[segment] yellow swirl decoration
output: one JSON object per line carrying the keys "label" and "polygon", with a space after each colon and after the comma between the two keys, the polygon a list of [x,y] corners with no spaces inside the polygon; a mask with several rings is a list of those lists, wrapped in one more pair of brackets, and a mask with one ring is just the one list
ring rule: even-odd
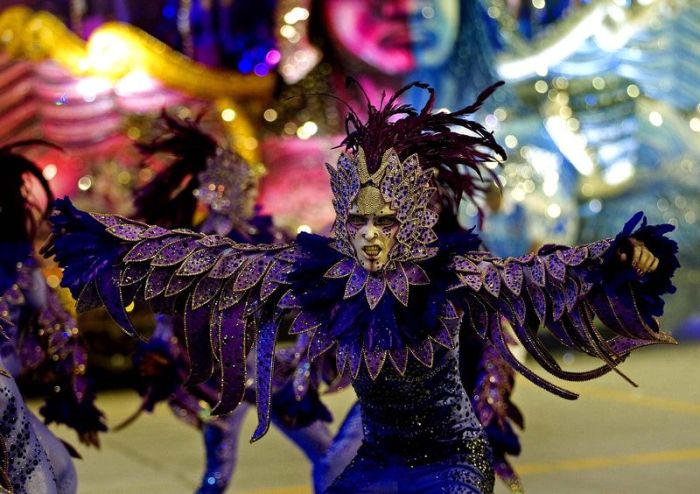
{"label": "yellow swirl decoration", "polygon": [[93,32],[87,44],[67,28],[59,19],[47,12],[35,12],[20,6],[7,9],[0,14],[0,49],[14,57],[35,60],[51,59],[59,63],[78,76],[92,75],[118,80],[133,71],[143,71],[162,82],[166,86],[190,95],[213,100],[221,97],[242,98],[267,98],[273,89],[274,80],[272,76],[243,75],[236,72],[209,68],[190,59],[139,29],[129,25],[113,22],[104,24]]}
{"label": "yellow swirl decoration", "polygon": [[[225,128],[233,149],[244,158],[257,178],[262,177],[265,173],[265,166],[260,162],[259,144],[256,135],[256,130],[252,124],[247,112],[239,105],[229,98],[220,98],[215,101],[214,106],[222,117],[222,123]],[[232,112],[229,117],[224,118],[227,114],[224,112]]]}

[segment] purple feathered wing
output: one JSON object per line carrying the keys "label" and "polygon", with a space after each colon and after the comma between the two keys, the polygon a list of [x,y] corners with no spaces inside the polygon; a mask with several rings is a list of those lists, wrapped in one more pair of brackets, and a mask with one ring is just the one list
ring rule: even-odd
{"label": "purple feathered wing", "polygon": [[[676,243],[664,235],[674,228],[669,225],[648,226],[639,212],[625,226],[622,232],[615,238],[576,247],[546,246],[538,254],[506,259],[497,258],[486,252],[474,252],[454,257],[453,267],[457,280],[452,288],[451,299],[464,313],[465,326],[491,341],[503,358],[514,368],[537,385],[568,399],[575,399],[578,395],[549,382],[533,372],[514,357],[508,347],[506,333],[501,325],[504,319],[509,322],[517,339],[543,368],[553,375],[564,380],[579,381],[596,378],[614,369],[634,349],[656,343],[675,343],[671,336],[660,331],[656,318],[663,313],[662,294],[675,291],[670,279],[678,267]],[[602,367],[584,372],[573,372],[562,369],[537,335],[540,326],[546,327],[563,345],[586,353],[603,361]],[[632,268],[618,261],[618,253],[628,247],[629,236],[641,240],[660,261],[657,271],[639,278]],[[610,337],[601,332],[593,320],[597,319],[613,333]],[[632,232],[641,219],[642,225]]]}
{"label": "purple feathered wing", "polygon": [[72,290],[79,312],[103,305],[116,322],[128,333],[136,334],[124,308],[134,301],[147,301],[158,313],[176,313],[184,319],[186,345],[191,365],[188,383],[194,385],[206,381],[215,371],[221,374],[220,400],[213,412],[221,415],[232,411],[242,400],[246,381],[246,357],[253,345],[257,345],[258,410],[260,423],[252,439],[257,439],[265,433],[269,425],[271,383],[274,361],[274,345],[283,314],[276,306],[286,291],[286,275],[290,272],[294,257],[294,245],[252,245],[237,243],[225,237],[204,235],[187,230],[170,230],[111,215],[90,214],[77,209],[67,200],[57,200],[52,218],[52,237],[43,249],[44,256],[54,255],[64,270],[63,284]]}

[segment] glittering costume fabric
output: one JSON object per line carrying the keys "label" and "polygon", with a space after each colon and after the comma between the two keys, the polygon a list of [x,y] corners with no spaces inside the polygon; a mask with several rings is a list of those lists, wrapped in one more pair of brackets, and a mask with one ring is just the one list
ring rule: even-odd
{"label": "glittering costume fabric", "polygon": [[0,433],[7,456],[7,477],[13,493],[76,493],[77,480],[69,451],[25,405],[22,395],[13,378],[25,372],[33,371],[53,376],[53,391],[40,411],[47,423],[54,421],[70,425],[81,431],[106,429],[101,422],[101,414],[95,409],[84,377],[85,353],[77,338],[74,321],[61,305],[56,294],[47,287],[26,244],[3,243],[1,286],[4,292],[0,301],[0,312],[4,320],[2,327],[5,339],[0,345],[0,365],[5,371],[0,380],[1,406]]}
{"label": "glittering costume fabric", "polygon": [[[294,242],[282,245],[253,245],[182,230],[169,230],[110,215],[90,214],[75,209],[67,200],[58,201],[52,219],[54,236],[44,249],[64,267],[63,283],[72,290],[81,311],[102,305],[127,332],[136,333],[123,307],[135,299],[145,299],[159,312],[174,312],[183,318],[190,363],[190,383],[198,384],[218,373],[221,394],[213,413],[229,413],[242,401],[246,387],[246,358],[252,345],[257,347],[255,371],[259,424],[252,438],[257,441],[268,429],[271,415],[276,342],[280,331],[305,335],[309,362],[329,353],[335,357],[338,373],[350,377],[360,400],[364,438],[355,460],[327,492],[410,492],[489,493],[494,483],[490,448],[462,384],[458,364],[460,332],[487,339],[501,358],[534,383],[567,399],[577,395],[542,378],[512,356],[501,321],[508,320],[517,339],[544,369],[555,376],[573,381],[590,379],[614,370],[633,349],[650,344],[674,342],[660,330],[654,317],[662,314],[661,294],[674,290],[669,280],[677,266],[675,243],[664,236],[672,227],[647,225],[640,213],[628,223],[618,237],[576,247],[546,246],[538,254],[506,259],[468,247],[475,241],[434,232],[440,216],[435,205],[436,184],[452,184],[456,203],[464,192],[474,193],[480,184],[460,171],[461,163],[478,171],[489,156],[482,151],[485,145],[500,149],[483,127],[461,118],[476,109],[494,88],[488,90],[470,107],[451,113],[431,113],[430,101],[422,111],[394,104],[400,94],[393,95],[385,109],[370,113],[366,126],[353,114],[348,123],[358,129],[345,140],[349,150],[330,173],[337,218],[333,239],[301,233]],[[376,249],[369,262],[358,253],[351,227],[358,210],[378,211],[386,207],[395,212],[389,225],[381,225],[373,231],[394,229],[396,244],[378,267]],[[575,373],[561,368],[536,334],[542,325],[566,345],[603,360],[602,367]],[[660,261],[657,271],[640,276],[617,256],[629,246],[630,238],[643,242]],[[603,336],[593,324],[595,315],[611,330],[613,336]],[[449,130],[457,124],[471,131],[463,134]]]}
{"label": "glittering costume fabric", "polygon": [[6,376],[0,376],[0,439],[3,443],[7,466],[6,470],[8,490],[16,494],[53,493],[57,492],[56,480],[54,472],[45,449],[34,430],[22,397],[13,379]]}
{"label": "glittering costume fabric", "polygon": [[381,373],[377,379],[372,379],[366,369],[361,370],[354,382],[361,406],[364,440],[357,455],[350,465],[329,489],[328,493],[371,492],[490,492],[493,488],[493,476],[490,450],[484,433],[473,411],[459,377],[456,350],[443,349],[435,353],[435,363],[428,371],[419,363],[412,361],[403,376],[392,372]]}

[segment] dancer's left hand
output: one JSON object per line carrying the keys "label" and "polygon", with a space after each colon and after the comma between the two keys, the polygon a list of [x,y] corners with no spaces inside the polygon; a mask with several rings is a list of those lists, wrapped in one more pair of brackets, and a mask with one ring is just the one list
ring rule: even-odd
{"label": "dancer's left hand", "polygon": [[659,259],[653,255],[643,242],[634,238],[629,238],[630,248],[629,253],[623,252],[618,253],[618,257],[621,262],[629,262],[639,276],[654,272],[657,268],[659,264]]}

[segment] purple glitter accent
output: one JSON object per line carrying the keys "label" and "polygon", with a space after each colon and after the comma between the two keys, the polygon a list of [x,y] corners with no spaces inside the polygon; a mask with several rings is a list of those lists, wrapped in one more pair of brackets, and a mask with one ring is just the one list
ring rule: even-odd
{"label": "purple glitter accent", "polygon": [[220,294],[219,299],[218,307],[217,308],[220,312],[228,309],[239,302],[246,294],[246,292],[238,291],[234,291],[234,287],[235,279],[230,279],[226,281],[226,282]]}
{"label": "purple glitter accent", "polygon": [[609,249],[611,242],[608,240],[602,240],[587,245],[588,253],[590,258],[593,259],[600,257],[603,254]]}
{"label": "purple glitter accent", "polygon": [[566,282],[564,286],[564,293],[565,303],[568,310],[571,311],[576,304],[577,300],[577,291],[578,293],[576,282],[571,278],[567,278]]}
{"label": "purple glitter accent", "polygon": [[403,269],[409,284],[414,285],[422,285],[429,284],[430,280],[428,276],[422,268],[416,264],[411,262],[402,262],[401,265]]}
{"label": "purple glitter accent", "polygon": [[183,291],[189,287],[197,278],[191,277],[187,277],[174,275],[170,279],[166,288],[165,293],[165,297],[171,297]]}
{"label": "purple glitter accent", "polygon": [[552,302],[552,316],[554,321],[558,321],[564,313],[566,307],[564,302],[564,298],[562,292],[557,289],[548,291],[548,293]]}
{"label": "purple glitter accent", "polygon": [[629,354],[632,351],[638,348],[651,345],[656,343],[656,341],[650,340],[633,339],[617,336],[608,341],[608,344],[614,353],[620,356]]}
{"label": "purple glitter accent", "polygon": [[234,290],[240,290],[244,291],[248,290],[257,284],[261,280],[273,258],[262,254],[254,256],[241,267],[234,286]]}
{"label": "purple glitter accent", "polygon": [[488,330],[488,314],[483,304],[479,301],[475,299],[471,299],[469,305],[469,313],[470,317],[469,321],[477,334],[483,338],[485,337]]}
{"label": "purple glitter accent", "polygon": [[[456,318],[450,319],[444,318],[440,318],[440,322],[443,327],[453,336],[457,336],[459,332],[462,320],[462,318]],[[441,331],[441,329],[438,330]]]}
{"label": "purple glitter accent", "polygon": [[409,294],[409,287],[407,278],[400,264],[399,263],[395,269],[387,273],[387,283],[391,292],[399,302],[405,306],[408,306]]}
{"label": "purple glitter accent", "polygon": [[477,265],[473,262],[467,258],[459,256],[455,256],[453,261],[454,269],[462,273],[479,273]]}
{"label": "purple glitter accent", "polygon": [[328,270],[324,276],[324,277],[329,278],[344,278],[350,275],[356,263],[354,259],[346,257],[337,263]]}
{"label": "purple glitter accent", "polygon": [[193,385],[206,381],[211,375],[213,371],[212,351],[210,337],[210,311],[208,307],[204,307],[197,310],[186,309],[184,316],[185,320],[184,331],[188,356],[190,357],[190,372],[186,382]]}
{"label": "purple glitter accent", "polygon": [[281,298],[278,304],[278,308],[283,309],[287,309],[300,308],[301,306],[295,294],[289,289]]}
{"label": "purple glitter accent", "polygon": [[261,325],[258,332],[256,377],[257,381],[257,394],[258,425],[250,441],[255,441],[262,437],[269,428],[270,409],[272,390],[272,379],[274,372],[273,364],[274,362],[275,344],[279,327],[277,323],[269,321]]}
{"label": "purple glitter accent", "polygon": [[146,231],[141,234],[141,238],[146,239],[152,239],[161,237],[170,233],[168,229],[158,226],[150,226]]}
{"label": "purple glitter accent", "polygon": [[468,286],[474,291],[477,292],[481,289],[482,285],[482,279],[480,274],[458,274],[459,278]]}
{"label": "purple glitter accent", "polygon": [[577,266],[581,264],[587,257],[587,251],[585,247],[576,247],[570,250],[573,251],[570,256],[567,263],[570,266]]}
{"label": "purple glitter accent", "polygon": [[386,281],[384,277],[384,272],[379,275],[370,274],[367,279],[365,290],[365,293],[370,309],[374,309],[384,295],[386,288]]}
{"label": "purple glitter accent", "polygon": [[246,376],[245,333],[245,322],[243,318],[241,306],[235,306],[226,310],[222,315],[222,320],[220,332],[221,349],[219,358],[221,373],[220,400],[211,412],[216,415],[228,413],[234,409],[241,401],[244,393]]}
{"label": "purple glitter accent", "polygon": [[144,240],[137,243],[127,254],[124,258],[124,262],[136,262],[148,260],[154,257],[162,248],[179,240],[182,240],[183,237],[175,235],[171,235],[166,237]]}
{"label": "purple glitter accent", "polygon": [[416,229],[415,225],[409,223],[405,223],[401,228],[401,229],[397,235],[397,241],[403,244],[409,244],[414,235]]}
{"label": "purple glitter accent", "polygon": [[[415,198],[411,197],[407,197],[406,199],[400,202],[399,208],[396,214],[397,219],[402,223],[406,222],[414,216],[414,210],[416,205]],[[415,224],[412,220],[410,224]]]}
{"label": "purple glitter accent", "polygon": [[107,231],[113,235],[123,240],[130,241],[137,241],[141,239],[141,234],[147,230],[145,226],[130,224],[121,224],[110,228]]}
{"label": "purple glitter accent", "polygon": [[362,350],[359,344],[358,345],[355,341],[350,348],[348,352],[348,361],[352,377],[356,378],[358,374],[362,361]]}
{"label": "purple glitter accent", "polygon": [[148,274],[150,270],[150,266],[146,263],[129,263],[123,270],[121,274],[120,281],[120,286],[128,286],[136,283],[144,279]]}
{"label": "purple glitter accent", "polygon": [[293,322],[291,327],[289,330],[289,334],[293,335],[302,333],[313,330],[319,327],[321,323],[313,314],[306,312],[300,312],[296,317]]}
{"label": "purple glitter accent", "polygon": [[344,299],[346,299],[354,296],[358,293],[364,288],[368,278],[368,272],[363,268],[359,265],[355,264],[353,271],[349,279],[346,284],[344,295]]}
{"label": "purple glitter accent", "polygon": [[280,251],[277,255],[277,259],[290,263],[296,263],[298,254],[295,249],[291,248],[287,248]]}
{"label": "purple glitter accent", "polygon": [[419,218],[419,226],[424,227],[433,227],[437,222],[440,216],[435,211],[426,208],[422,212]]}
{"label": "purple glitter accent", "polygon": [[538,286],[534,284],[529,284],[527,288],[535,312],[539,319],[541,324],[545,322],[547,308],[546,299],[544,294]]}
{"label": "purple glitter accent", "polygon": [[199,248],[199,244],[197,243],[195,238],[190,237],[186,237],[178,241],[166,246],[160,250],[151,263],[154,266],[169,266],[177,264],[183,261],[186,257]]}
{"label": "purple glitter accent", "polygon": [[87,284],[86,284],[80,293],[76,305],[76,312],[81,313],[103,306],[103,302],[97,290],[96,283],[92,282]]}
{"label": "purple glitter accent", "polygon": [[209,274],[210,277],[215,278],[226,278],[232,276],[241,265],[245,262],[246,258],[236,251],[232,251],[220,256]]}
{"label": "purple glitter accent", "polygon": [[364,350],[364,359],[371,378],[375,380],[380,373],[386,359],[386,350],[380,350],[374,351]]}
{"label": "purple glitter accent", "polygon": [[560,282],[564,282],[566,275],[566,267],[564,263],[555,255],[551,255],[547,257],[547,270],[552,277],[556,280]]}
{"label": "purple glitter accent", "polygon": [[262,282],[260,289],[260,299],[263,301],[267,300],[276,290],[280,284],[276,282],[269,279],[268,274],[269,276],[269,270]]}
{"label": "purple glitter accent", "polygon": [[427,245],[437,241],[438,238],[434,231],[430,228],[420,228],[418,231],[417,237],[418,242]]}
{"label": "purple glitter accent", "polygon": [[195,252],[187,258],[185,262],[181,265],[177,271],[177,275],[190,276],[199,275],[211,269],[217,260],[218,258],[218,252],[207,249],[202,249]]}
{"label": "purple glitter accent", "polygon": [[457,311],[452,302],[448,301],[442,305],[441,316],[447,319],[455,319],[460,317]]}
{"label": "purple glitter accent", "polygon": [[292,264],[291,264],[277,260],[270,267],[266,276],[271,281],[282,284],[286,284],[290,282],[288,280],[288,276],[292,271]]}
{"label": "purple glitter accent", "polygon": [[330,349],[336,344],[336,340],[327,335],[326,331],[316,331],[313,336],[313,337],[309,346],[309,357],[312,361]]}
{"label": "purple glitter accent", "polygon": [[345,345],[338,344],[336,351],[336,363],[338,375],[342,375],[344,373],[345,369],[347,363],[348,355],[347,349]]}
{"label": "purple glitter accent", "polygon": [[211,301],[219,291],[224,281],[224,280],[205,277],[200,280],[196,286],[192,298],[192,308],[196,309]]}
{"label": "purple glitter accent", "polygon": [[514,262],[507,262],[502,273],[503,278],[508,289],[517,297],[519,296],[522,288],[523,280],[523,275],[522,266]]}
{"label": "purple glitter accent", "polygon": [[394,368],[400,375],[404,375],[407,367],[408,359],[408,351],[405,347],[400,349],[393,349],[389,351],[389,356]]}
{"label": "purple glitter accent", "polygon": [[544,287],[546,283],[545,271],[543,262],[541,258],[535,256],[533,263],[529,268],[530,275],[535,283],[540,287]]}
{"label": "purple glitter accent", "polygon": [[223,237],[215,235],[209,235],[211,236],[206,236],[197,241],[204,247],[212,248],[217,247],[224,245],[232,245],[233,243],[229,238]]}
{"label": "purple glitter accent", "polygon": [[108,228],[120,225],[129,222],[125,218],[117,217],[119,216],[108,215],[96,213],[89,213],[90,216],[100,223]]}
{"label": "purple glitter accent", "polygon": [[433,355],[434,353],[432,343],[426,339],[412,346],[409,346],[409,349],[416,359],[426,367],[432,367],[433,363]]}
{"label": "purple glitter accent", "polygon": [[525,325],[526,312],[527,308],[524,300],[520,297],[515,297],[517,298],[512,299],[511,303],[514,313],[514,315],[519,325]]}
{"label": "purple glitter accent", "polygon": [[499,297],[501,284],[500,277],[498,271],[491,263],[487,263],[479,266],[482,270],[482,282],[485,288],[489,293],[495,297]]}
{"label": "purple glitter accent", "polygon": [[165,268],[154,268],[148,276],[144,291],[144,296],[145,300],[149,300],[159,295],[164,291],[170,276],[172,275],[172,270]]}
{"label": "purple glitter accent", "polygon": [[433,197],[437,190],[433,187],[429,187],[431,188],[423,189],[421,192],[418,200],[418,204],[425,205],[427,205],[431,203]]}
{"label": "purple glitter accent", "polygon": [[[444,347],[449,349],[454,346],[452,335],[453,331],[444,325],[450,324],[456,320],[450,319],[446,320],[443,318],[440,319],[441,324],[434,333],[430,335],[430,336],[435,342]],[[459,321],[457,319],[457,326],[459,325]]]}

